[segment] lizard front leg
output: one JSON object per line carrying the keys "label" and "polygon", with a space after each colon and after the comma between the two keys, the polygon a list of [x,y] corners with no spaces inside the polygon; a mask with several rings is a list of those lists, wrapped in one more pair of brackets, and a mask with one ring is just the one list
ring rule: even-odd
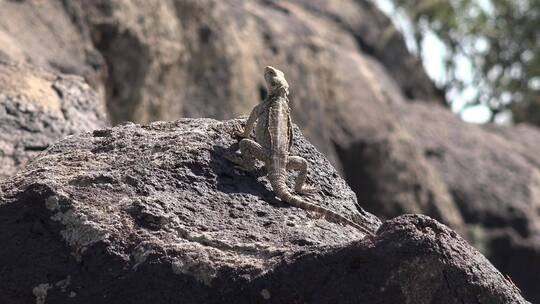
{"label": "lizard front leg", "polygon": [[315,192],[315,188],[304,185],[307,177],[308,166],[307,162],[304,158],[297,156],[288,156],[287,169],[290,170],[295,170],[300,171],[296,179],[295,186],[295,191],[298,193],[307,194]]}
{"label": "lizard front leg", "polygon": [[245,138],[240,141],[239,146],[242,157],[241,163],[242,169],[249,171],[253,170],[255,165],[255,160],[257,159],[262,161],[266,160],[267,156],[263,148],[260,144],[255,141],[250,139]]}
{"label": "lizard front leg", "polygon": [[253,108],[246,122],[244,130],[242,130],[241,126],[237,125],[234,134],[235,137],[248,138],[253,130],[259,114],[260,110],[260,105],[258,105]]}

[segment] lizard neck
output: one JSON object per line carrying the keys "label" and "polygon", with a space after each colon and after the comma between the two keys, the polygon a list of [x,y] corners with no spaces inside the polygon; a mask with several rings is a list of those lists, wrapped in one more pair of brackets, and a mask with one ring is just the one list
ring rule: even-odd
{"label": "lizard neck", "polygon": [[281,87],[268,87],[268,93],[269,91],[268,98],[269,100],[279,98],[277,97],[281,97],[287,99],[287,97],[289,93],[287,87],[283,86],[279,86]]}
{"label": "lizard neck", "polygon": [[271,92],[267,97],[265,101],[269,103],[275,102],[280,100],[283,99],[287,101],[288,103],[288,99],[287,94],[283,94],[283,92]]}

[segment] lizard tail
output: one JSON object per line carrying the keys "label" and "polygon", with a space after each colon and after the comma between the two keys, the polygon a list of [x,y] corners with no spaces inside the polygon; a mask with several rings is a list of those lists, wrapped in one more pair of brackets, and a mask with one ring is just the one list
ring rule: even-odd
{"label": "lizard tail", "polygon": [[358,229],[365,234],[372,236],[375,234],[371,230],[331,210],[308,202],[298,196],[293,195],[288,189],[285,182],[284,174],[271,174],[274,176],[269,176],[270,182],[276,196],[286,203],[299,208],[319,214],[323,217],[332,222],[340,224],[346,224]]}

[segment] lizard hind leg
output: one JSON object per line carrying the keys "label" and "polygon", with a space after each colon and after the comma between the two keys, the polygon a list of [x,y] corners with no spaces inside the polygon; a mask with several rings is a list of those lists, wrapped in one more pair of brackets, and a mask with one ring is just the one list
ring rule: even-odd
{"label": "lizard hind leg", "polygon": [[300,171],[296,179],[295,186],[295,190],[297,193],[308,194],[315,192],[315,188],[305,185],[307,177],[308,166],[307,162],[304,158],[297,156],[288,156],[287,169],[291,170],[295,170]]}
{"label": "lizard hind leg", "polygon": [[249,171],[253,170],[255,167],[255,161],[256,159],[264,161],[266,157],[263,147],[258,143],[250,139],[245,138],[240,141],[239,146],[242,157],[242,164],[240,164],[244,170]]}

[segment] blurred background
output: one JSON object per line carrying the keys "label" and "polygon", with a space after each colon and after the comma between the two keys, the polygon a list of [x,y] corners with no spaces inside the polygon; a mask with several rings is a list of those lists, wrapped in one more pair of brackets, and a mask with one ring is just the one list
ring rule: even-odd
{"label": "blurred background", "polygon": [[425,0],[418,1],[398,0],[382,0],[373,2],[392,19],[400,33],[404,35],[408,49],[421,58],[427,73],[437,86],[445,91],[446,99],[454,111],[458,112],[464,120],[477,123],[494,122],[502,123],[523,122],[539,125],[540,64],[538,50],[539,33],[538,28],[540,5],[538,1],[515,1],[467,0],[451,1]]}
{"label": "blurred background", "polygon": [[[361,206],[384,220],[406,213],[424,213],[452,227],[478,249],[533,302],[540,301],[540,156],[540,67],[539,24],[540,2],[535,0],[378,0],[69,0],[0,0],[0,179],[6,179],[51,144],[67,135],[128,121],[140,123],[189,117],[210,117],[223,120],[246,114],[267,94],[261,69],[268,64],[283,70],[290,84],[292,117],[307,138],[335,165],[355,192]],[[79,85],[66,85],[65,78]]]}

